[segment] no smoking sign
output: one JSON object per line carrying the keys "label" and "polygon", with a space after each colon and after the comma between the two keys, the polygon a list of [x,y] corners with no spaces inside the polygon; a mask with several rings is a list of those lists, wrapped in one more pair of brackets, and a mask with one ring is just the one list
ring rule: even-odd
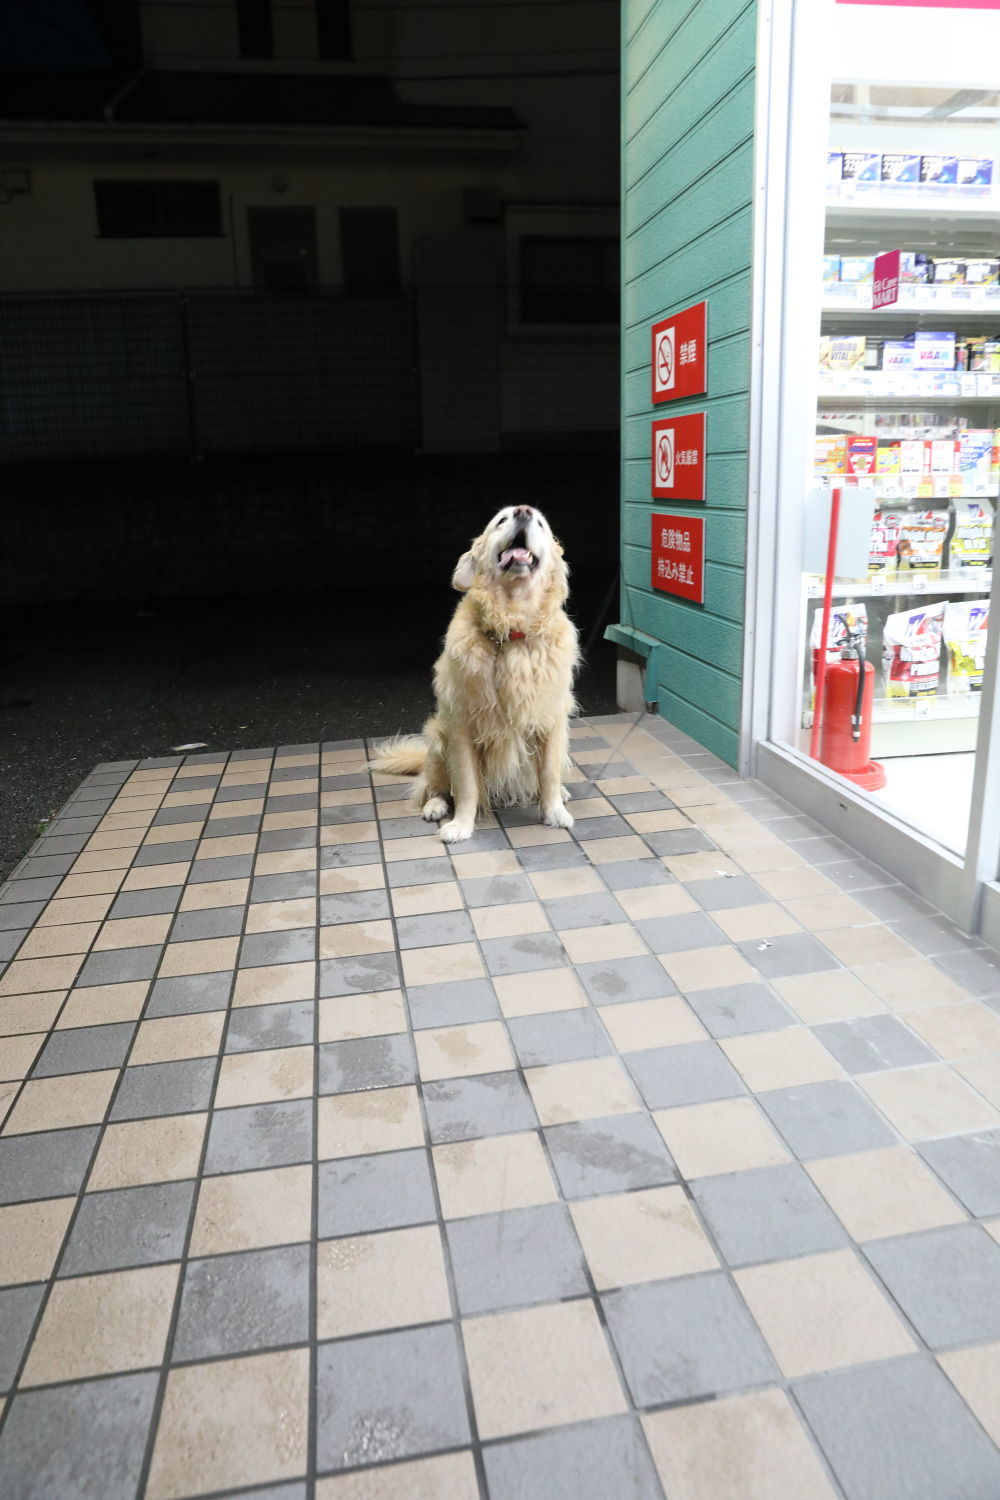
{"label": "no smoking sign", "polygon": [[702,302],[653,324],[651,329],[652,399],[654,404],[702,394],[707,391],[707,359],[706,342],[707,304]]}
{"label": "no smoking sign", "polygon": [[651,492],[654,498],[681,502],[705,501],[705,413],[696,414],[660,419],[652,423]]}

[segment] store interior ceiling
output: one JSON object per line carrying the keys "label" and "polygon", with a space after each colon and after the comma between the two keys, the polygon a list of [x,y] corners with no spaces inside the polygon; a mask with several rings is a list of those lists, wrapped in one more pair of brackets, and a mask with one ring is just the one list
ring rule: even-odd
{"label": "store interior ceiling", "polygon": [[859,82],[855,83],[835,82],[831,90],[831,116],[835,119],[849,119],[854,122],[877,121],[895,122],[915,120],[964,126],[976,124],[995,124],[1000,118],[1000,92],[975,89],[958,90],[928,87],[910,87]]}

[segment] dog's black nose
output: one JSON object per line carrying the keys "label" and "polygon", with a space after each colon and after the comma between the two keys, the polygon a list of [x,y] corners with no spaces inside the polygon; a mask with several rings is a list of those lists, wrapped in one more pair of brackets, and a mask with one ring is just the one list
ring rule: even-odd
{"label": "dog's black nose", "polygon": [[513,513],[514,519],[529,520],[533,514],[532,507],[523,505],[515,507]]}

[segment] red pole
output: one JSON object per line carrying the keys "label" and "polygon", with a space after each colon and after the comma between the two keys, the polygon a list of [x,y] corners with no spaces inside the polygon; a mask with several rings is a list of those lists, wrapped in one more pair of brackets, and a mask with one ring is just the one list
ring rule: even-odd
{"label": "red pole", "polygon": [[841,498],[841,488],[832,489],[824,596],[819,655],[816,669],[815,700],[809,753],[812,758],[818,758],[824,688],[827,666],[827,647],[832,609],[832,599],[837,547]]}

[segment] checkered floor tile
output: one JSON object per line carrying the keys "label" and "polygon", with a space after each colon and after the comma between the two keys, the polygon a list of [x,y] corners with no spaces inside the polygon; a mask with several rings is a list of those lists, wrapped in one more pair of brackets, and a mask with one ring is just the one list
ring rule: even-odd
{"label": "checkered floor tile", "polygon": [[362,741],[104,764],[88,777],[0,894],[0,1494],[24,1500],[183,1500],[195,1496],[336,1500],[963,1500],[1000,1493],[1000,960],[879,869],[659,720],[616,716],[573,727],[573,833],[539,827],[531,810],[498,811],[468,844],[444,847],[408,805],[408,783],[368,774]]}

